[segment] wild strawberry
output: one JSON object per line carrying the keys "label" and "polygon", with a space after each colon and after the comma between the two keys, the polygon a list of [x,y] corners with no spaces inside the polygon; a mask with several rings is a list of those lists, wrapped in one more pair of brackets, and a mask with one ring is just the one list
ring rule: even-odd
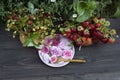
{"label": "wild strawberry", "polygon": [[92,43],[92,38],[87,38],[87,42],[90,46]]}
{"label": "wild strawberry", "polygon": [[87,26],[89,26],[89,22],[88,21],[84,21],[82,25],[85,29]]}
{"label": "wild strawberry", "polygon": [[101,38],[101,42],[106,43],[110,40],[107,38],[103,38],[102,40]]}
{"label": "wild strawberry", "polygon": [[92,39],[90,38],[86,38],[86,41],[82,44],[85,46],[93,45],[92,44]]}
{"label": "wild strawberry", "polygon": [[34,18],[34,16],[29,16],[29,20],[33,20]]}
{"label": "wild strawberry", "polygon": [[73,40],[76,41],[77,41],[78,36],[75,34],[73,36]]}
{"label": "wild strawberry", "polygon": [[51,15],[48,13],[44,13],[46,17],[47,15],[47,17]]}
{"label": "wild strawberry", "polygon": [[95,44],[99,42],[99,39],[94,37],[93,37],[92,41],[94,42],[92,43],[96,43]]}
{"label": "wild strawberry", "polygon": [[96,27],[92,24],[89,25],[91,26],[89,26],[91,30],[94,30],[95,28]]}
{"label": "wild strawberry", "polygon": [[109,40],[109,44],[110,42],[111,44],[115,43],[115,39],[114,38],[110,38]]}
{"label": "wild strawberry", "polygon": [[83,31],[85,29],[81,26],[78,26],[77,29],[79,31]]}
{"label": "wild strawberry", "polygon": [[85,29],[84,32],[84,36],[86,37],[90,37],[90,33],[88,29]]}
{"label": "wild strawberry", "polygon": [[76,43],[78,44],[76,45],[80,46],[84,43],[81,41],[80,41]]}
{"label": "wild strawberry", "polygon": [[73,31],[69,30],[66,30],[66,33],[71,33]]}
{"label": "wild strawberry", "polygon": [[76,28],[72,28],[71,31],[73,33],[77,32],[77,29]]}
{"label": "wild strawberry", "polygon": [[101,23],[98,22],[95,26],[98,28],[101,26]]}
{"label": "wild strawberry", "polygon": [[112,29],[111,32],[112,33],[115,35],[117,34],[116,30],[114,29]]}
{"label": "wild strawberry", "polygon": [[87,39],[86,37],[82,37],[81,39],[83,43],[85,43]]}
{"label": "wild strawberry", "polygon": [[108,21],[106,21],[104,25],[106,26],[110,26],[110,22]]}
{"label": "wild strawberry", "polygon": [[30,25],[32,24],[32,21],[28,20],[30,21],[27,21],[27,24]]}
{"label": "wild strawberry", "polygon": [[66,36],[69,38],[71,35],[71,33],[66,33]]}
{"label": "wild strawberry", "polygon": [[104,37],[103,33],[98,30],[94,30],[93,35],[91,35],[99,39],[103,39]]}
{"label": "wild strawberry", "polygon": [[32,30],[30,29],[28,29],[28,33],[32,32]]}
{"label": "wild strawberry", "polygon": [[95,17],[93,20],[94,23],[98,23],[100,21]]}
{"label": "wild strawberry", "polygon": [[70,40],[73,40],[73,35],[71,35],[69,36]]}
{"label": "wild strawberry", "polygon": [[39,16],[39,18],[44,18],[44,16]]}
{"label": "wild strawberry", "polygon": [[98,17],[98,20],[102,19],[102,17]]}
{"label": "wild strawberry", "polygon": [[78,33],[81,37],[82,36],[84,35],[84,31],[78,31]]}

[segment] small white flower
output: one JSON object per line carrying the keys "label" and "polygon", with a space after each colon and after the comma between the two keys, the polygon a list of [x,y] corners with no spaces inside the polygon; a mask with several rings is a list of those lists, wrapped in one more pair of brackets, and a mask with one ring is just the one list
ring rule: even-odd
{"label": "small white flower", "polygon": [[74,14],[72,15],[74,19],[75,18],[77,17],[77,14]]}
{"label": "small white flower", "polygon": [[56,2],[56,0],[51,0],[51,2]]}

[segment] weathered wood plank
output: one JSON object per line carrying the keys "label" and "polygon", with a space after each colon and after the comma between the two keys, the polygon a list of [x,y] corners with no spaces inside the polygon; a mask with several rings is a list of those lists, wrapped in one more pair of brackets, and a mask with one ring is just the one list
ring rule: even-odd
{"label": "weathered wood plank", "polygon": [[[79,74],[80,75],[79,79],[80,78],[84,80],[88,80],[87,76],[88,77],[89,77],[89,80],[96,80],[96,78],[92,78],[95,76],[93,75],[97,76],[96,72],[102,75],[102,73],[104,73],[109,75],[111,75],[113,71],[114,73],[118,72],[117,78],[119,78],[120,66],[120,39],[117,39],[116,43],[112,45],[113,44],[104,44],[106,45],[100,44],[96,44],[89,47],[82,47],[82,49],[80,52],[76,46],[76,51],[75,58],[84,58],[88,60],[88,62],[84,64],[76,63],[71,63],[68,65],[64,67],[58,68],[53,68],[49,67],[42,63],[40,59],[39,58],[37,51],[35,48],[30,48],[22,47],[18,37],[14,39],[12,38],[12,34],[11,32],[7,32],[4,30],[5,26],[6,25],[1,25],[0,28],[0,80],[40,80],[52,80],[56,79],[60,80],[67,79],[74,80],[72,79],[80,80],[77,78]],[[120,22],[119,24],[120,19],[116,19],[116,20],[111,19],[111,26],[113,26],[117,29],[119,36],[120,34]],[[99,80],[101,80],[104,78],[99,78]],[[61,78],[59,76],[60,74]],[[93,73],[90,75],[89,74]],[[115,75],[117,74],[112,74]],[[86,76],[84,76],[85,74]]]}

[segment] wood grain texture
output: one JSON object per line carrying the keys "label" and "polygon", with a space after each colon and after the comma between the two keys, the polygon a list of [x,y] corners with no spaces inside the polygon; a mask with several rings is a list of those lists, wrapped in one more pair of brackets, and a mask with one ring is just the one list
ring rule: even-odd
{"label": "wood grain texture", "polygon": [[[74,80],[114,80],[118,80],[118,78],[120,79],[120,41],[119,37],[115,43],[116,44],[95,44],[89,47],[82,47],[82,49],[80,52],[76,46],[76,51],[75,58],[83,58],[87,59],[87,63],[82,64],[80,63],[70,63],[66,66],[59,68],[52,68],[47,66],[40,60],[36,49],[35,48],[31,48],[23,47],[19,40],[19,39],[17,36],[14,40],[12,37],[12,32],[7,32],[4,30],[6,26],[6,25],[2,24],[4,25],[0,25],[0,80],[67,80],[65,79]],[[119,35],[120,37],[120,19],[109,19],[111,22],[111,26],[117,29]],[[117,75],[111,79],[111,75]],[[100,77],[105,76],[102,78]],[[106,77],[108,78],[105,78]]]}

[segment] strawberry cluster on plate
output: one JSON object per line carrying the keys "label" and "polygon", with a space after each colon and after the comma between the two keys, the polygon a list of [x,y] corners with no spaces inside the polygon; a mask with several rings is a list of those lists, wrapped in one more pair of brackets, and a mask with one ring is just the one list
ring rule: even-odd
{"label": "strawberry cluster on plate", "polygon": [[79,23],[72,21],[63,21],[60,25],[59,29],[63,35],[70,39],[71,40],[79,46],[83,45],[86,46],[92,45],[94,43],[103,42],[101,43],[106,43],[108,42],[113,43],[115,42],[116,30],[114,29],[112,29],[108,26],[110,26],[110,22],[108,21],[104,18],[97,18],[95,17],[81,23]]}

